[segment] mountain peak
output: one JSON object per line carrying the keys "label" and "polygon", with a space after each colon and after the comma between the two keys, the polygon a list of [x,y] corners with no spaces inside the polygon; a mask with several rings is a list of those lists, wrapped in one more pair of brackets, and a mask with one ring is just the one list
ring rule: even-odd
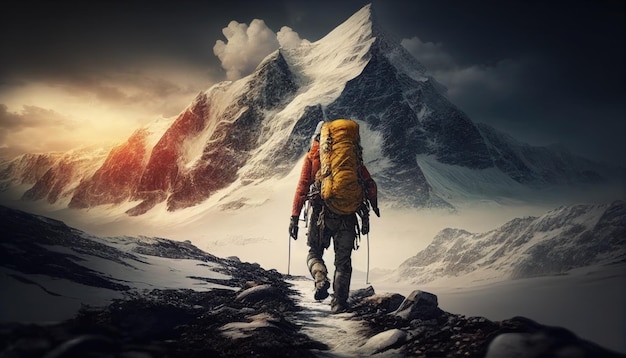
{"label": "mountain peak", "polygon": [[317,42],[337,42],[338,45],[343,42],[334,41],[336,40],[351,40],[350,42],[354,41],[356,34],[356,39],[362,40],[361,35],[371,35],[374,15],[370,4],[367,4],[362,8],[351,16],[345,21],[330,32],[320,40]]}
{"label": "mountain peak", "polygon": [[[425,67],[402,46],[395,36],[386,33],[377,21],[371,4],[367,4],[321,39],[313,43],[304,41],[298,46],[281,48],[266,57],[252,74],[236,81],[219,83],[200,93],[177,118],[159,123],[148,129],[141,141],[129,140],[125,146],[112,151],[107,162],[103,155],[86,170],[84,165],[75,161],[45,162],[30,171],[28,163],[0,169],[0,181],[20,184],[19,177],[31,177],[36,186],[26,197],[36,201],[51,191],[56,194],[48,197],[51,203],[62,197],[70,200],[79,187],[88,196],[73,202],[83,207],[140,200],[138,205],[126,212],[130,215],[141,215],[160,202],[167,201],[167,210],[173,211],[202,203],[219,190],[227,188],[233,192],[252,182],[286,175],[304,154],[316,124],[322,119],[350,118],[360,122],[365,164],[380,185],[380,200],[390,202],[392,206],[453,207],[446,195],[450,183],[471,198],[481,185],[460,186],[448,175],[462,168],[465,172],[496,168],[502,171],[507,185],[513,180],[522,183],[559,183],[551,178],[569,177],[593,182],[598,176],[590,163],[576,164],[574,173],[564,170],[579,162],[547,149],[530,153],[528,149],[478,126],[443,95],[433,79],[427,76]],[[481,184],[494,187],[494,179],[481,174]],[[423,158],[434,161],[436,165],[425,163]]]}

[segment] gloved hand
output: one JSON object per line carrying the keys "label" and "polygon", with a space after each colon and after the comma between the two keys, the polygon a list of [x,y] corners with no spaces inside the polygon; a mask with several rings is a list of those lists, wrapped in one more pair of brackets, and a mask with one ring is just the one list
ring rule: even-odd
{"label": "gloved hand", "polygon": [[373,210],[377,217],[380,217],[380,213],[377,203],[378,205],[377,197],[375,196],[371,196],[373,197],[368,198],[370,204]]}
{"label": "gloved hand", "polygon": [[297,240],[299,226],[298,228],[298,222],[299,218],[296,216],[292,216],[290,217],[289,234],[292,239]]}

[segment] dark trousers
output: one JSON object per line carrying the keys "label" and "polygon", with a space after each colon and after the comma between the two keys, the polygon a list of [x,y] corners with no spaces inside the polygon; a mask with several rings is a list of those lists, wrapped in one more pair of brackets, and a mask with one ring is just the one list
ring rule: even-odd
{"label": "dark trousers", "polygon": [[313,206],[312,214],[310,218],[307,243],[309,247],[309,251],[307,259],[307,264],[312,276],[315,277],[313,270],[314,264],[319,263],[325,266],[323,258],[324,250],[329,247],[331,238],[333,239],[333,244],[335,255],[335,259],[334,263],[335,269],[333,284],[334,297],[340,302],[344,302],[348,299],[351,275],[352,271],[351,256],[356,235],[356,228],[357,221],[355,214],[347,215],[338,215],[331,212],[327,209],[322,209],[322,206]]}

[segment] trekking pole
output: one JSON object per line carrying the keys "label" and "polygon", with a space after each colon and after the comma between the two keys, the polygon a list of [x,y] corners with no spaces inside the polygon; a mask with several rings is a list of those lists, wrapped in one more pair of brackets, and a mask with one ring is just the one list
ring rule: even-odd
{"label": "trekking pole", "polygon": [[369,231],[367,234],[367,260],[366,279],[366,284],[369,284],[369,270],[370,258],[369,239]]}
{"label": "trekking pole", "polygon": [[305,228],[309,227],[308,226],[308,219],[310,204],[311,203],[307,200],[305,203],[304,214],[303,216],[305,224]]}
{"label": "trekking pole", "polygon": [[287,274],[289,277],[290,273],[290,267],[291,249],[291,236],[289,236],[288,239],[289,242],[288,247],[288,270]]}

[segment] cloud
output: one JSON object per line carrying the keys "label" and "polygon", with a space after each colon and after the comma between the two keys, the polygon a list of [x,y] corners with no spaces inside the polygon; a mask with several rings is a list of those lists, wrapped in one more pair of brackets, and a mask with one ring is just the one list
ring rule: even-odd
{"label": "cloud", "polygon": [[490,65],[482,64],[475,64],[463,66],[459,65],[450,54],[445,51],[442,43],[423,42],[417,36],[410,39],[402,39],[401,44],[424,65],[432,76],[448,88],[448,97],[460,99],[475,94],[477,89],[484,93],[489,93],[491,98],[499,98],[509,96],[518,82],[520,75],[529,64],[528,59],[522,60],[514,60],[506,59]]}
{"label": "cloud", "polygon": [[492,64],[483,64],[459,65],[452,55],[446,52],[442,43],[423,42],[417,37],[401,40],[402,45],[427,68],[428,73],[447,88],[446,94],[451,101],[465,110],[480,117],[473,120],[482,121],[502,115],[503,107],[510,107],[512,97],[520,104],[528,96],[531,89],[527,77],[532,68],[536,68],[536,61],[529,57],[520,59],[505,59]]}
{"label": "cloud", "polygon": [[94,145],[106,146],[124,141],[135,130],[148,123],[161,118],[170,118],[179,114],[188,106],[199,91],[208,88],[211,83],[205,83],[206,75],[186,69],[182,70],[175,66],[159,66],[138,70],[111,71],[106,73],[85,73],[71,77],[57,78],[45,78],[36,82],[27,81],[0,95],[0,155],[13,156],[27,152],[65,151],[78,147]]}
{"label": "cloud", "polygon": [[304,43],[310,43],[305,39],[301,39],[298,33],[288,26],[284,26],[276,33],[266,26],[264,20],[254,19],[249,25],[235,21],[231,21],[227,27],[222,30],[227,42],[218,39],[213,48],[214,54],[219,58],[229,80],[236,80],[245,76],[253,72],[258,65],[265,57],[281,47],[284,48],[294,48],[299,46]]}
{"label": "cloud", "polygon": [[[467,114],[475,122],[483,122],[510,134],[520,141],[534,145],[546,145],[554,143],[562,143],[575,152],[586,156],[623,164],[621,132],[623,134],[624,120],[608,120],[623,117],[624,106],[607,101],[603,106],[590,100],[596,95],[584,85],[580,76],[572,76],[567,69],[568,63],[537,54],[528,54],[512,59],[504,59],[488,64],[462,64],[446,51],[442,43],[423,42],[417,37],[401,40],[402,45],[427,68],[428,73],[447,88],[446,94],[451,102]],[[604,121],[589,130],[589,118],[598,118]]]}
{"label": "cloud", "polygon": [[0,138],[6,131],[19,131],[28,128],[35,128],[44,125],[59,125],[66,122],[67,119],[55,111],[30,105],[25,105],[20,113],[10,112],[5,104],[0,104]]}
{"label": "cloud", "polygon": [[[0,155],[13,156],[28,152],[64,151],[83,146],[116,144],[126,140],[133,131],[155,120],[174,117],[183,111],[200,91],[205,90],[215,83],[211,72],[204,67],[193,67],[183,61],[156,59],[146,63],[136,64],[128,63],[125,67],[109,68],[94,68],[67,73],[12,73],[0,86]],[[213,77],[218,79],[220,75],[216,70]]]}
{"label": "cloud", "polygon": [[214,54],[218,57],[221,62],[221,66],[226,70],[227,78],[231,80],[236,80],[251,73],[266,56],[278,49],[280,45],[276,35],[272,30],[268,28],[263,20],[255,19],[249,25],[235,21],[231,21],[226,28],[223,28],[222,32],[226,38],[226,42],[218,39],[213,48]]}
{"label": "cloud", "polygon": [[428,69],[431,71],[438,71],[446,69],[450,69],[456,67],[454,61],[450,55],[443,50],[443,46],[441,43],[423,42],[416,36],[409,39],[403,39],[400,44],[404,47]]}
{"label": "cloud", "polygon": [[211,84],[206,75],[190,68],[189,72],[181,71],[182,66],[171,65],[145,69],[129,69],[122,71],[111,71],[104,74],[90,73],[79,78],[61,79],[50,83],[55,87],[64,91],[80,101],[95,101],[102,105],[107,105],[113,107],[140,107],[148,110],[151,116],[171,116],[180,112],[200,90],[208,88]]}
{"label": "cloud", "polygon": [[69,142],[65,141],[60,134],[69,131],[76,126],[75,122],[52,110],[30,105],[24,105],[21,112],[10,112],[5,104],[0,104],[0,148],[2,148],[4,153],[15,155],[27,152],[39,152],[46,151],[47,144],[52,143],[56,144],[49,150],[66,150],[71,149]]}
{"label": "cloud", "polygon": [[565,121],[571,119],[557,105],[567,98],[558,79],[554,77],[555,64],[537,56],[528,55],[514,59],[504,59],[488,64],[468,64],[460,65],[453,56],[449,54],[441,43],[423,42],[417,37],[401,40],[402,45],[427,68],[427,72],[446,88],[446,95],[452,103],[466,113],[475,122],[484,122],[508,133],[524,142],[535,145],[543,145],[566,140],[562,130]]}
{"label": "cloud", "polygon": [[295,48],[305,43],[309,43],[309,41],[305,39],[301,39],[298,33],[294,31],[289,27],[283,26],[277,34],[277,38],[279,42],[281,47],[286,48]]}

